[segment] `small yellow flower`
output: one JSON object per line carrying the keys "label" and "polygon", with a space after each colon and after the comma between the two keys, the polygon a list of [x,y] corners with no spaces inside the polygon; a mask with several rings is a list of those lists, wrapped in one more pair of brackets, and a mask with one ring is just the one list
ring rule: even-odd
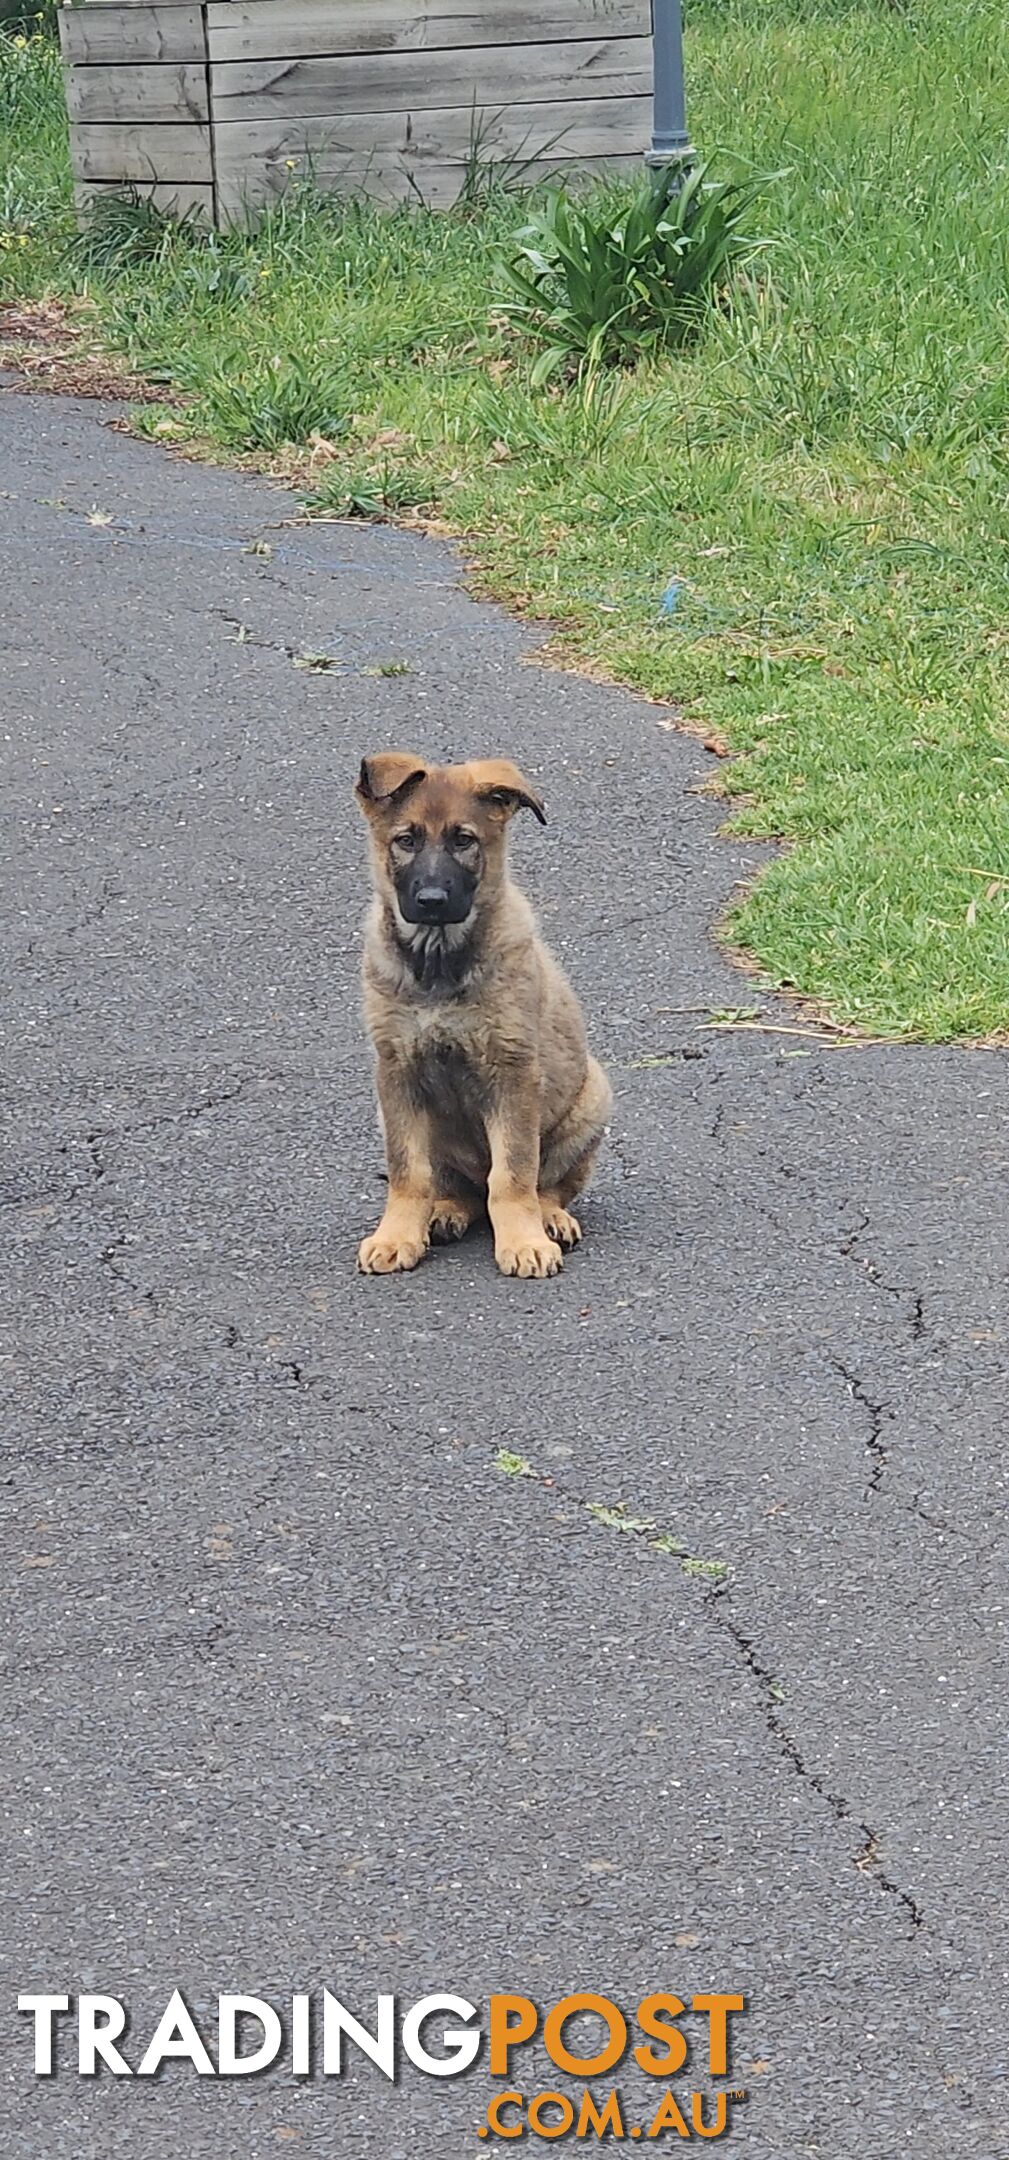
{"label": "small yellow flower", "polygon": [[296,169],[296,160],[292,158],[287,158],[285,161],[285,166],[287,170],[292,171]]}

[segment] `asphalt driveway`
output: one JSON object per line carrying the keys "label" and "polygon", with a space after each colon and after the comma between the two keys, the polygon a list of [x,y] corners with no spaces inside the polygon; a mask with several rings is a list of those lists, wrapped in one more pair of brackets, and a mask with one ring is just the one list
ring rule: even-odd
{"label": "asphalt driveway", "polygon": [[[4,1581],[0,2048],[4,2150],[15,2160],[260,2160],[279,2151],[370,2160],[459,2160],[477,2152],[486,2078],[202,2081],[178,2064],[148,2084],[61,2072],[37,2084],[16,1992],[102,1990],[130,2001],[140,2041],[176,1985],[199,2011],[227,1989],[277,1998],[327,1985],[363,2014],[379,1991],[532,1994],[742,1991],[728,2150],[763,2160],[944,2160],[1009,2154],[1005,1199],[1009,1137],[1006,1059],[1000,1053],[834,1047],[808,1035],[712,1030],[711,1013],[761,1003],[712,943],[711,923],[759,855],[717,835],[703,752],[643,701],[529,663],[537,638],[466,596],[447,548],[387,529],[292,524],[293,499],[257,480],[178,461],[109,427],[110,407],[0,394],[3,1087],[0,1108],[0,1548]],[[381,1163],[356,997],[364,851],[350,789],[364,749],[516,755],[546,794],[551,824],[515,832],[516,866],[581,993],[617,1094],[613,1136],[583,1218],[587,1240],[555,1283],[503,1282],[479,1237],[387,1282],[354,1275],[355,1243],[381,1211]]]}

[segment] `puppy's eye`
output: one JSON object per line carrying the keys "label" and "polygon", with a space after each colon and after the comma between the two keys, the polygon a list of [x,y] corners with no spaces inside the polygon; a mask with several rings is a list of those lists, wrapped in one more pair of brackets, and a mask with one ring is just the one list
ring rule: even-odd
{"label": "puppy's eye", "polygon": [[461,853],[473,850],[478,844],[477,835],[468,829],[462,828],[456,828],[448,836],[449,844],[454,852]]}
{"label": "puppy's eye", "polygon": [[409,829],[393,835],[391,844],[394,849],[404,854],[412,854],[416,849],[418,843],[415,831]]}

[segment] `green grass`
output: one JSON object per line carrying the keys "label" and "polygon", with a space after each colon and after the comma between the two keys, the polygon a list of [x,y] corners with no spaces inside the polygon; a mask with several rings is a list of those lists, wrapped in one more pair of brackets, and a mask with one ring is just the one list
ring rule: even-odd
{"label": "green grass", "polygon": [[[842,1021],[936,1040],[1009,1028],[1009,14],[1002,0],[707,0],[695,0],[688,31],[694,136],[723,171],[786,170],[752,217],[772,246],[687,349],[584,385],[532,387],[535,353],[495,315],[496,259],[526,206],[494,189],[469,215],[319,206],[303,193],[249,237],[203,242],[148,229],[132,262],[128,234],[86,259],[71,238],[57,73],[45,47],[5,48],[0,65],[0,291],[17,296],[88,290],[110,343],[136,367],[193,395],[185,423],[224,453],[272,452],[287,434],[325,437],[310,483],[319,506],[379,515],[421,506],[469,537],[484,588],[557,622],[559,653],[682,706],[689,724],[725,734],[739,755],[717,769],[742,831],[791,841],[724,926],[772,977],[824,1002]],[[146,407],[137,424],[170,434],[180,414]]]}
{"label": "green grass", "polygon": [[0,29],[0,293],[43,290],[52,281],[64,282],[56,268],[65,236],[69,175],[59,58],[55,44],[38,30]]}

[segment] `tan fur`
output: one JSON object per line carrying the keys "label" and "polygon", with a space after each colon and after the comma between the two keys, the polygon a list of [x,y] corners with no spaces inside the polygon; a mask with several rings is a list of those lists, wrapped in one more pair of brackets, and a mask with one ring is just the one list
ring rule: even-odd
{"label": "tan fur", "polygon": [[[365,760],[356,794],[368,821],[375,895],[367,923],[363,972],[365,1017],[377,1059],[377,1087],[390,1178],[386,1208],[378,1229],[360,1245],[359,1266],[367,1273],[386,1273],[415,1267],[433,1238],[459,1237],[485,1209],[491,1218],[498,1266],[508,1275],[544,1277],[555,1274],[582,1232],[568,1205],[590,1177],[612,1101],[608,1080],[588,1051],[578,1000],[538,934],[531,907],[507,876],[507,825],[516,808],[527,805],[543,821],[540,799],[515,766],[502,759],[439,768],[407,753],[389,752]],[[405,819],[435,837],[464,824],[479,840],[479,877],[468,922],[434,931],[405,923],[397,904],[390,843]],[[442,976],[430,983],[424,940],[442,941],[429,957]]]}

